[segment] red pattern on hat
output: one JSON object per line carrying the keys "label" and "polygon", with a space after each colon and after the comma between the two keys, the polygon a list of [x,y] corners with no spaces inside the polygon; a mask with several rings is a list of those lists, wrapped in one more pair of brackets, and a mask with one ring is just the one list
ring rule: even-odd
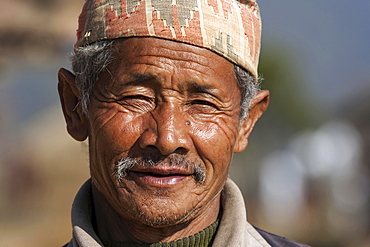
{"label": "red pattern on hat", "polygon": [[260,46],[261,23],[258,6],[254,0],[177,0],[175,4],[167,5],[172,2],[168,0],[87,0],[86,1],[79,19],[79,26],[77,32],[77,40],[75,47],[83,46],[101,40],[129,37],[148,36],[168,39],[191,44],[209,49],[250,71],[256,77]]}

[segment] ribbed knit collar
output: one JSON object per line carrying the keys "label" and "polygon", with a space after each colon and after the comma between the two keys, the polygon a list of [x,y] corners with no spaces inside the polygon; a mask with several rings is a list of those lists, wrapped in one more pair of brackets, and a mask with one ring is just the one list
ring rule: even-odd
{"label": "ribbed knit collar", "polygon": [[212,245],[213,238],[217,230],[219,222],[218,218],[217,221],[201,231],[191,236],[178,240],[172,242],[164,243],[142,244],[144,243],[125,243],[114,241],[106,240],[102,240],[105,247],[207,247]]}

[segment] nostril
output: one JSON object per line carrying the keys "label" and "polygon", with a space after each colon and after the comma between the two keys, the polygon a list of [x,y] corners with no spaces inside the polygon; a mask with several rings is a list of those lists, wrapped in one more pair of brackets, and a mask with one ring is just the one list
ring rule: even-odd
{"label": "nostril", "polygon": [[145,149],[153,150],[157,150],[157,147],[154,145],[149,145],[145,147],[147,148]]}
{"label": "nostril", "polygon": [[187,154],[188,150],[186,148],[180,147],[178,148],[174,151],[174,153],[183,155]]}

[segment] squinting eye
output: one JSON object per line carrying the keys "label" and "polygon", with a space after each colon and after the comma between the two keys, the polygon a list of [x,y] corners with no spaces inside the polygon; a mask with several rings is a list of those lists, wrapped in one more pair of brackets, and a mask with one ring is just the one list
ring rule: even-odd
{"label": "squinting eye", "polygon": [[155,99],[147,96],[142,95],[138,94],[140,95],[128,95],[124,96],[119,100],[116,102],[127,110],[139,113],[142,113],[150,111],[155,108]]}
{"label": "squinting eye", "polygon": [[193,100],[192,102],[191,100],[191,105],[196,105],[194,104],[201,105],[206,105],[214,107],[216,107],[215,104],[212,103],[208,101],[202,100]]}
{"label": "squinting eye", "polygon": [[126,104],[139,104],[146,103],[144,104],[150,103],[150,104],[154,102],[155,100],[149,97],[142,95],[126,95],[128,96],[124,96],[119,102]]}
{"label": "squinting eye", "polygon": [[151,107],[153,104],[155,100],[147,96],[141,95],[128,95],[123,97],[119,100],[116,102],[124,106],[139,107]]}
{"label": "squinting eye", "polygon": [[125,100],[135,99],[144,100],[151,101],[153,100],[148,97],[141,95],[128,95],[130,96],[126,96],[122,99]]}

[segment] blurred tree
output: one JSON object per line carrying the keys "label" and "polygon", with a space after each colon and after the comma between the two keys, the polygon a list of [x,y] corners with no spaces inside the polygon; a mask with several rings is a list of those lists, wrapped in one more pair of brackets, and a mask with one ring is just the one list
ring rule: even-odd
{"label": "blurred tree", "polygon": [[307,76],[303,75],[305,71],[303,59],[292,53],[293,50],[276,43],[271,44],[267,44],[262,51],[261,55],[260,72],[264,76],[264,81],[262,87],[268,89],[271,94],[270,108],[266,115],[266,119],[262,122],[267,125],[268,129],[272,129],[276,132],[275,128],[288,134],[307,128],[311,128],[318,125],[321,121],[322,109],[318,107],[316,101],[307,85]]}

